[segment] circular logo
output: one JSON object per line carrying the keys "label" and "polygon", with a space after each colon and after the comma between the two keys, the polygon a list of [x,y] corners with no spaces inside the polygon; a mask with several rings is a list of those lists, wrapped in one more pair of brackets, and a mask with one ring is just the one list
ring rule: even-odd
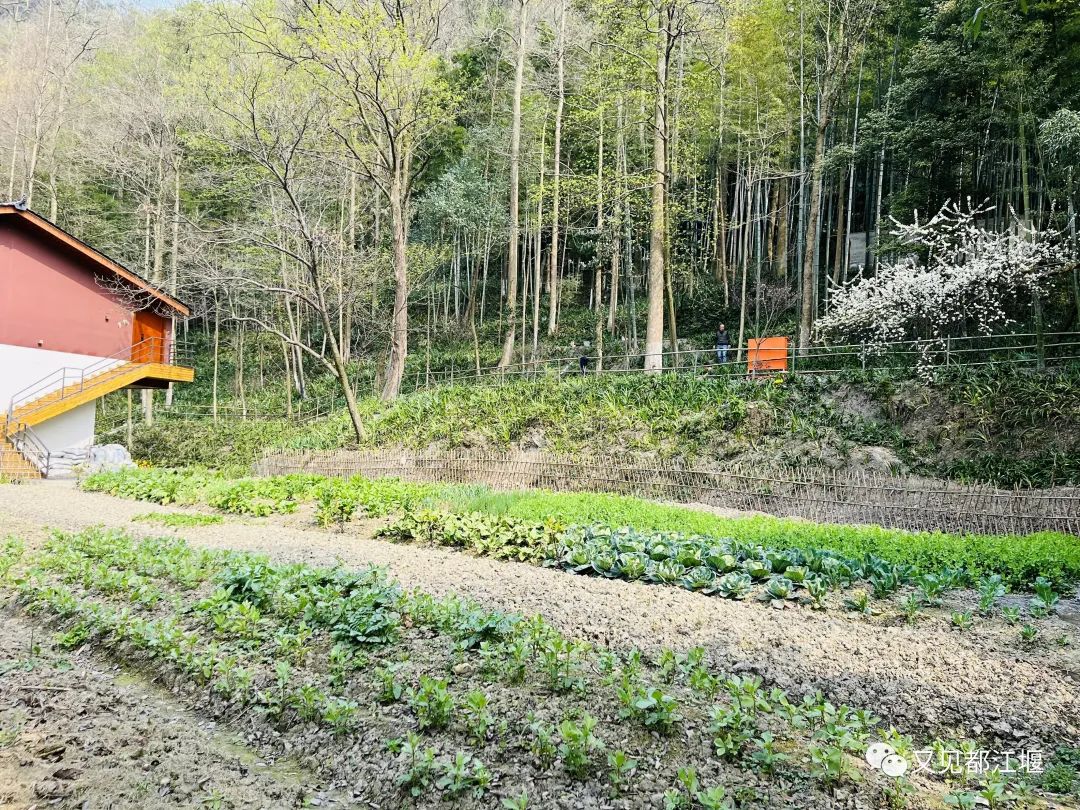
{"label": "circular logo", "polygon": [[875,742],[868,747],[865,756],[866,761],[872,769],[879,770],[887,776],[898,778],[904,775],[909,767],[906,759],[897,754],[893,747],[885,743]]}
{"label": "circular logo", "polygon": [[893,753],[885,757],[881,762],[880,767],[882,772],[888,776],[898,778],[904,775],[908,768],[907,760],[897,754]]}
{"label": "circular logo", "polygon": [[884,743],[877,742],[871,744],[866,751],[865,758],[868,764],[874,769],[879,769],[884,759],[889,756],[895,754],[895,749]]}

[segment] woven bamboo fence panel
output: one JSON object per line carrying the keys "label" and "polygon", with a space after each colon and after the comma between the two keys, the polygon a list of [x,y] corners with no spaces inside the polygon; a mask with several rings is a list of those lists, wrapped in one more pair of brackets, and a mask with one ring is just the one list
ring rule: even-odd
{"label": "woven bamboo fence panel", "polygon": [[272,451],[254,466],[257,476],[307,472],[339,478],[360,474],[366,477],[394,476],[407,481],[487,485],[493,488],[615,493],[666,501],[693,503],[829,523],[874,524],[896,529],[1005,534],[1051,530],[1080,535],[1080,490],[1071,487],[1048,490],[1000,489],[989,486],[858,471],[841,471],[819,468],[768,467],[737,463],[714,469],[693,468],[676,460],[642,461],[615,457],[584,458],[532,453],[459,450],[427,451],[387,450]]}

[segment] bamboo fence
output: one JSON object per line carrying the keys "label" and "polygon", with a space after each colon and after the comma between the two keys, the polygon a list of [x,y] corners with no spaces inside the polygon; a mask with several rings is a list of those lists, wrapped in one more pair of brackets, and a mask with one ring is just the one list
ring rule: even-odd
{"label": "bamboo fence", "polygon": [[488,485],[496,489],[540,489],[554,491],[605,492],[806,519],[822,523],[873,524],[904,530],[936,530],[961,533],[1019,534],[1048,530],[1080,535],[1080,488],[1002,490],[989,486],[868,472],[734,463],[712,469],[693,468],[677,460],[642,461],[615,457],[566,457],[544,453],[457,449],[433,451],[382,450],[272,451],[254,466],[257,476],[305,472],[341,478],[359,474],[368,477],[394,476],[408,481]]}

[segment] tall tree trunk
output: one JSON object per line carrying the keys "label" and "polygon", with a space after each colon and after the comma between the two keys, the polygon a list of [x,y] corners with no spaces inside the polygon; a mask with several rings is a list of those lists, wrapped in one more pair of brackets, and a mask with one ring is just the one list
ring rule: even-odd
{"label": "tall tree trunk", "polygon": [[567,0],[561,1],[557,51],[557,99],[554,126],[552,212],[551,240],[548,271],[549,303],[547,331],[549,335],[555,335],[557,330],[557,319],[559,304],[559,242],[561,146],[562,123],[565,100],[564,51],[564,43],[567,6]]}
{"label": "tall tree trunk", "polygon": [[746,225],[742,232],[740,304],[739,321],[736,354],[737,363],[742,363],[744,359],[745,333],[748,306],[747,283],[751,245],[751,238],[753,207],[753,193],[754,185],[752,160],[747,156],[747,175],[745,183],[745,209],[744,213]]}
{"label": "tall tree trunk", "polygon": [[[218,419],[218,396],[220,356],[220,308],[215,295],[214,310],[213,355],[212,392],[212,399],[211,408],[213,421],[216,423]],[[130,394],[129,396],[129,412],[130,410]]]}
{"label": "tall tree trunk", "polygon": [[607,328],[613,334],[615,330],[618,303],[620,274],[620,260],[622,248],[621,237],[623,210],[621,167],[625,157],[625,143],[623,129],[623,101],[620,95],[617,104],[616,127],[615,188],[615,207],[614,220],[611,227],[612,235],[611,278],[609,290],[609,302]]}
{"label": "tall tree trunk", "polygon": [[[408,332],[408,319],[407,233],[405,189],[409,155],[400,155],[394,168],[389,197],[393,242],[395,294],[392,324],[391,347],[386,379],[381,398],[386,401],[396,398],[400,392],[407,354]],[[343,383],[351,396],[351,388],[348,383],[348,377],[344,370],[344,361],[339,352],[334,364],[340,364],[342,369],[338,374],[344,374]],[[356,417],[358,439],[363,439],[363,432]]]}
{"label": "tall tree trunk", "polygon": [[[178,268],[181,183],[180,172],[181,163],[178,157],[173,164],[174,179],[170,261],[168,286],[168,290],[171,295],[176,296],[178,287]],[[170,382],[166,391],[165,404],[167,408],[172,406],[174,391],[174,385]],[[174,343],[176,338],[176,322],[174,317],[172,336]]]}
{"label": "tall tree trunk", "polygon": [[798,338],[798,347],[801,354],[805,354],[810,344],[815,312],[816,268],[825,150],[825,140],[829,119],[829,98],[823,98],[818,125],[813,164],[808,215],[806,219],[805,238],[805,252],[803,257],[802,296]]}
{"label": "tall tree trunk", "polygon": [[[594,285],[593,296],[596,366],[596,372],[602,371],[603,357],[603,336],[605,320],[605,310],[603,304],[603,283],[604,267],[598,260],[594,267]],[[596,223],[597,239],[601,240],[604,227],[604,185],[603,181],[604,163],[604,110],[601,104],[599,111],[598,143],[597,148],[597,188]]]}
{"label": "tall tree trunk", "polygon": [[534,283],[532,355],[535,362],[539,354],[539,333],[542,284],[541,238],[542,226],[543,201],[545,182],[546,132],[546,119],[541,132],[541,146],[539,168],[540,173],[538,198],[536,206],[536,223],[535,244],[533,254],[533,285]]}
{"label": "tall tree trunk", "polygon": [[508,279],[507,288],[507,323],[499,368],[505,368],[512,364],[515,340],[519,261],[519,184],[520,162],[521,112],[527,25],[527,0],[520,0],[515,79],[512,106],[509,183],[510,187],[509,214],[509,230],[507,268]]}
{"label": "tall tree trunk", "polygon": [[774,271],[786,282],[788,275],[788,251],[790,223],[787,214],[789,195],[790,179],[782,178],[778,181],[779,191],[778,209],[780,217],[777,247],[775,256]]}
{"label": "tall tree trunk", "polygon": [[648,302],[644,367],[647,372],[659,373],[663,370],[664,296],[666,285],[665,268],[666,218],[665,212],[666,192],[666,111],[667,71],[670,55],[672,12],[670,4],[666,2],[660,5],[655,75],[654,126],[652,146],[652,172],[651,219],[647,294]]}

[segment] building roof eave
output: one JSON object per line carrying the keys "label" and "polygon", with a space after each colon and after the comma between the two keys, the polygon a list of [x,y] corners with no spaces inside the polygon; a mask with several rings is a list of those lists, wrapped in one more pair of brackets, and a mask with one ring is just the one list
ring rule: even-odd
{"label": "building roof eave", "polygon": [[148,281],[39,214],[29,209],[22,203],[0,203],[0,216],[8,215],[15,216],[78,252],[94,262],[103,269],[147,293],[174,311],[177,315],[186,316],[191,314],[190,308],[179,300],[158,288]]}

